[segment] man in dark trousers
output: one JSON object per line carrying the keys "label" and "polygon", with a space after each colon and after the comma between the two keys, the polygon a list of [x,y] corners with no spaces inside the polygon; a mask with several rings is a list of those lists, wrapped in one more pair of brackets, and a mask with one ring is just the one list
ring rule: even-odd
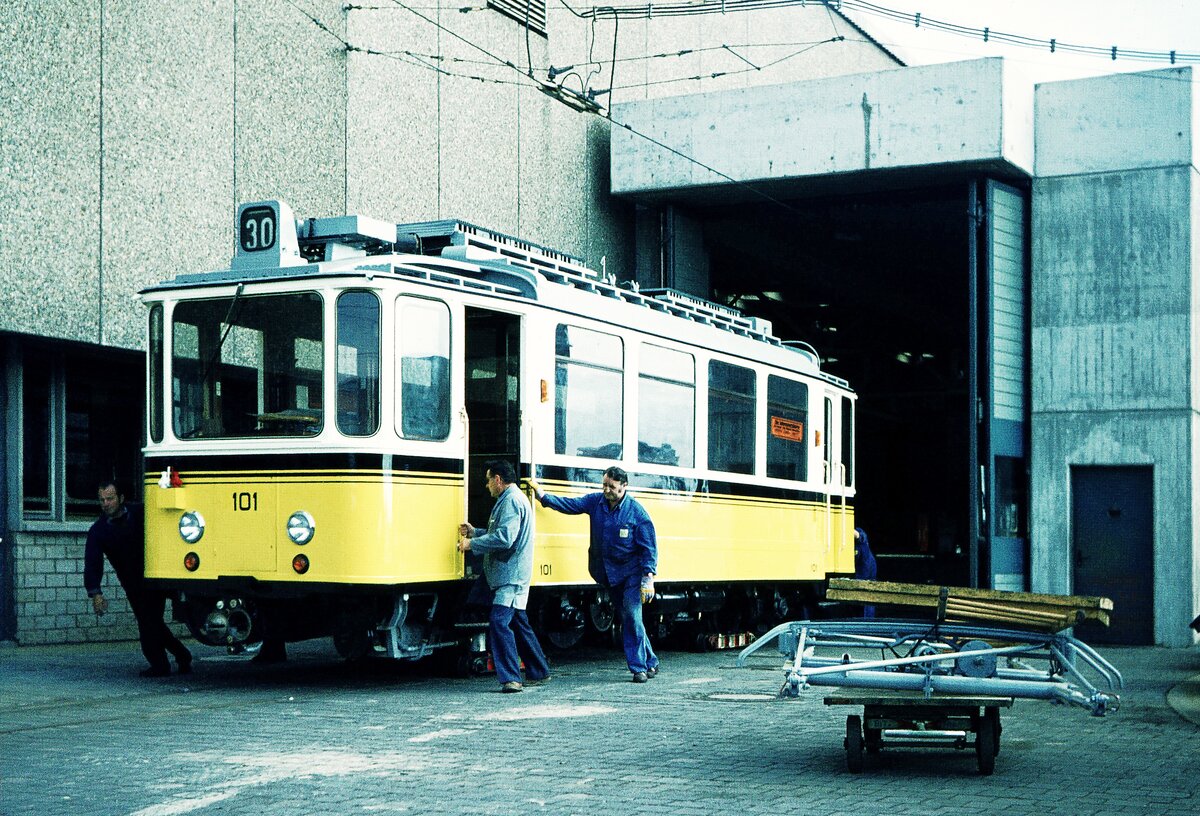
{"label": "man in dark trousers", "polygon": [[84,584],[96,615],[104,615],[109,605],[101,590],[104,567],[103,558],[107,558],[124,590],[137,622],[142,651],[151,666],[139,673],[144,677],[162,677],[171,674],[167,651],[175,657],[179,674],[191,672],[192,655],[163,622],[166,595],[146,585],[145,576],[145,548],[142,506],[126,504],[124,495],[113,481],[104,481],[99,486],[98,493],[102,514],[89,530],[86,542],[84,565]]}
{"label": "man in dark trousers", "polygon": [[505,461],[495,460],[487,463],[486,484],[489,494],[497,500],[490,515],[487,528],[475,528],[466,522],[459,526],[459,552],[475,552],[483,555],[483,578],[492,594],[488,640],[502,693],[522,692],[520,662],[524,658],[527,684],[538,684],[550,680],[550,668],[528,619],[526,609],[532,576],[534,523],[532,508],[515,483],[516,476],[512,465]]}
{"label": "man in dark trousers", "polygon": [[566,498],[550,495],[532,478],[527,480],[542,505],[565,514],[587,514],[590,518],[589,572],[598,585],[608,587],[614,607],[621,610],[624,649],[633,683],[642,683],[658,675],[659,663],[645,631],[641,606],[654,598],[654,580],[657,564],[656,530],[646,510],[633,497],[626,494],[628,478],[624,469],[613,466],[602,474],[602,491],[577,498]]}

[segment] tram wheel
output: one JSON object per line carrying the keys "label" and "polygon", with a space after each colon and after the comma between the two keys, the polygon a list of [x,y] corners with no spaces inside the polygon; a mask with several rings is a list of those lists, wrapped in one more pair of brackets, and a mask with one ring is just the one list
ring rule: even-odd
{"label": "tram wheel", "polygon": [[464,652],[457,657],[455,668],[456,674],[461,677],[470,678],[484,676],[488,671],[488,661],[486,653]]}
{"label": "tram wheel", "polygon": [[587,604],[588,622],[593,632],[602,633],[609,632],[613,627],[615,619],[615,611],[611,600],[606,593],[595,593]]}
{"label": "tram wheel", "polygon": [[346,629],[333,634],[333,644],[339,656],[348,662],[353,662],[364,658],[370,650],[373,644],[372,633],[366,630],[352,630]]}
{"label": "tram wheel", "polygon": [[845,745],[847,766],[850,773],[861,773],[864,765],[864,743],[861,719],[858,715],[847,716]]}
{"label": "tram wheel", "polygon": [[583,614],[567,595],[547,597],[540,606],[540,628],[548,644],[554,649],[564,651],[575,647],[583,638],[586,628]]}

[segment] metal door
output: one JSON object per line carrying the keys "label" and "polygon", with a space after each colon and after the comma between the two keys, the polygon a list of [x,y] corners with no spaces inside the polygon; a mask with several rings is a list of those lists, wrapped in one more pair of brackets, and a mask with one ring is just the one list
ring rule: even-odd
{"label": "metal door", "polygon": [[1076,595],[1108,597],[1115,603],[1110,628],[1089,622],[1077,628],[1076,635],[1087,642],[1140,645],[1153,643],[1153,468],[1148,466],[1126,467],[1071,467],[1073,591]]}

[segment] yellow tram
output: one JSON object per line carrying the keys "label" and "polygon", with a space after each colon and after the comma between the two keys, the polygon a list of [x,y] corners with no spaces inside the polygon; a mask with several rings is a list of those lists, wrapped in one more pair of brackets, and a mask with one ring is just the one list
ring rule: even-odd
{"label": "yellow tram", "polygon": [[[393,224],[357,216],[296,220],[285,202],[264,201],[238,207],[236,254],[229,270],[183,274],[140,293],[149,310],[146,481],[147,577],[174,595],[176,613],[202,642],[238,648],[262,639],[264,617],[287,640],[330,635],[346,657],[370,653],[414,659],[464,641],[463,600],[473,567],[453,546],[459,521],[485,522],[491,502],[481,479],[485,461],[505,457],[552,492],[570,496],[596,490],[601,470],[616,463],[630,473],[630,488],[655,520],[659,546],[658,598],[645,611],[651,633],[681,629],[701,638],[718,631],[745,631],[791,614],[833,574],[853,573],[854,395],[846,382],[822,371],[811,347],[778,341],[765,322],[680,292],[622,287],[562,253],[457,221]],[[587,522],[540,509],[537,524],[531,616],[552,643],[564,647],[613,625],[612,609],[587,574]]]}

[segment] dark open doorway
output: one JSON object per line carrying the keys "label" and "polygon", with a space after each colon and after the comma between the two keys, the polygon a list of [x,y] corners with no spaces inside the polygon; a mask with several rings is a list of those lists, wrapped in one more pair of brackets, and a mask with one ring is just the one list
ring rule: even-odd
{"label": "dark open doorway", "polygon": [[472,308],[466,308],[465,373],[465,403],[469,421],[468,510],[470,522],[481,527],[490,514],[494,501],[485,488],[486,462],[495,459],[507,460],[520,471],[519,452],[520,427],[519,374],[520,316]]}
{"label": "dark open doorway", "polygon": [[777,337],[810,341],[822,356],[824,369],[848,380],[858,392],[857,491],[856,519],[868,532],[880,555],[880,579],[970,584],[970,436],[976,405],[969,393],[971,252],[968,184],[936,188],[712,208],[698,213],[711,263],[711,287],[715,298],[772,321]]}

